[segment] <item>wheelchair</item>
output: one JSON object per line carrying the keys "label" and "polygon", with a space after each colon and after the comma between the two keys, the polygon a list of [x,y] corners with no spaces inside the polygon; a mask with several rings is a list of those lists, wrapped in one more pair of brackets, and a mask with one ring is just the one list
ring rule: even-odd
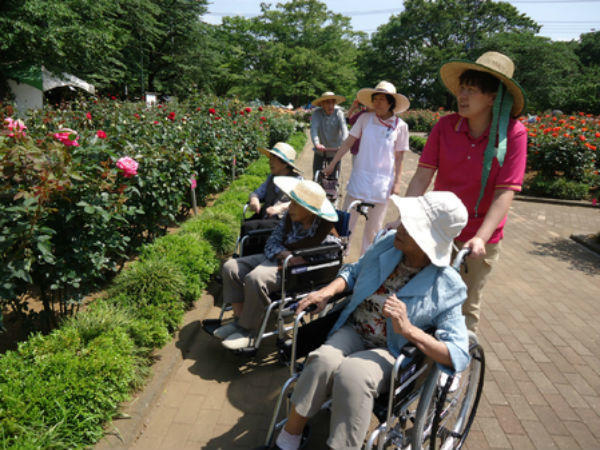
{"label": "wheelchair", "polygon": [[[236,243],[233,257],[240,257],[260,253],[262,252],[267,240],[271,233],[277,226],[279,219],[255,219],[254,216],[247,217],[247,212],[250,204],[246,203],[243,208],[240,229]],[[252,226],[255,222],[259,227]]]}
{"label": "wheelchair", "polygon": [[[234,351],[235,353],[248,356],[255,356],[263,340],[273,336],[277,336],[277,343],[287,340],[287,333],[293,329],[291,319],[294,314],[293,305],[312,291],[318,289],[332,281],[336,276],[343,263],[344,254],[349,242],[350,232],[349,228],[350,212],[354,207],[360,215],[367,217],[368,209],[373,204],[355,201],[344,211],[337,210],[339,220],[334,225],[340,237],[341,243],[323,245],[308,249],[295,250],[282,262],[281,277],[281,289],[270,294],[271,303],[267,306],[265,314],[258,333],[251,346]],[[222,325],[225,312],[231,309],[230,304],[223,302],[218,319],[206,319],[202,321],[202,328],[211,335]],[[253,237],[266,235],[264,243],[274,229],[254,230],[246,234]],[[243,236],[238,247],[239,254],[245,256],[251,254],[245,245]],[[310,262],[300,265],[291,265],[290,261],[295,257],[301,257]],[[310,263],[312,258],[317,258],[318,262]]]}
{"label": "wheelchair", "polygon": [[[373,410],[379,424],[370,434],[364,446],[365,450],[390,448],[418,450],[423,448],[434,449],[459,449],[464,444],[476,414],[484,383],[485,361],[483,348],[479,345],[476,335],[469,331],[469,347],[470,363],[463,372],[449,376],[441,376],[442,372],[436,363],[427,358],[412,344],[405,345],[395,362],[388,391],[375,400]],[[352,292],[345,292],[329,300],[329,313],[314,320],[306,325],[300,326],[305,316],[315,309],[313,304],[295,318],[292,340],[280,343],[279,350],[289,361],[290,377],[283,385],[276,403],[263,448],[269,448],[273,445],[276,434],[286,424],[287,418],[281,419],[282,406],[287,402],[285,418],[290,413],[292,389],[303,368],[303,363],[298,361],[320,346],[325,340],[329,330],[338,318],[346,299]],[[467,250],[462,250],[455,259],[454,268],[458,270]],[[330,399],[321,408],[326,409],[331,406]],[[307,436],[305,432],[302,446],[306,445]],[[426,330],[431,333],[435,330]]]}
{"label": "wheelchair", "polygon": [[328,176],[327,176],[322,172],[332,160],[333,157],[329,158],[324,158],[321,169],[315,172],[313,181],[314,181],[321,185],[326,193],[327,198],[333,205],[337,207],[339,198],[339,187],[340,183],[339,179],[340,175],[341,161],[337,164],[334,171]]}

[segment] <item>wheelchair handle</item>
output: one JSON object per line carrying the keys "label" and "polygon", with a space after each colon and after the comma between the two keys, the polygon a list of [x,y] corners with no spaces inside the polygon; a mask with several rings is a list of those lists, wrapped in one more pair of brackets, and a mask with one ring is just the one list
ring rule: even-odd
{"label": "wheelchair handle", "polygon": [[452,264],[452,266],[455,270],[460,271],[460,269],[461,265],[465,264],[465,271],[467,271],[466,261],[465,260],[467,256],[471,253],[471,249],[469,248],[464,248],[460,250],[459,250]]}
{"label": "wheelchair handle", "polygon": [[[344,290],[344,291],[336,294],[331,297],[327,300],[327,304],[333,303],[338,300],[349,296],[353,294],[353,290]],[[317,304],[311,304],[305,308],[302,312],[305,313],[311,313],[317,308]],[[289,308],[295,311],[297,309],[299,301],[298,303],[297,301],[290,304]]]}

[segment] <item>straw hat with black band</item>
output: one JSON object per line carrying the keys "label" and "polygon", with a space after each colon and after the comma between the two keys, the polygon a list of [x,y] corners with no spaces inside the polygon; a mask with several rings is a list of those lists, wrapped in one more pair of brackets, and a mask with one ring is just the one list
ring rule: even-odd
{"label": "straw hat with black band", "polygon": [[440,69],[440,76],[447,89],[458,98],[460,87],[460,76],[467,70],[474,70],[487,73],[499,79],[500,83],[492,109],[492,118],[488,141],[484,155],[479,196],[475,208],[475,217],[478,217],[478,207],[483,196],[493,161],[495,157],[502,168],[507,150],[507,140],[509,121],[510,117],[516,117],[524,110],[526,102],[525,94],[522,88],[512,77],[515,69],[513,61],[507,56],[498,52],[491,51],[483,54],[474,62],[463,60],[451,60],[442,65]]}
{"label": "straw hat with black band", "polygon": [[291,199],[307,210],[329,222],[338,222],[338,217],[337,213],[331,202],[326,198],[326,194],[322,187],[316,182],[309,180],[301,180],[295,177],[277,176],[274,179],[274,183]]}
{"label": "straw hat with black band", "polygon": [[334,94],[334,92],[328,91],[322,94],[319,98],[315,99],[312,103],[312,105],[316,106],[320,106],[320,105],[323,101],[330,100],[334,99],[336,105],[341,103],[345,101],[346,100],[344,96]]}
{"label": "straw hat with black band", "polygon": [[295,165],[296,153],[295,149],[290,145],[286,143],[282,142],[277,142],[272,149],[269,149],[261,147],[258,148],[259,152],[269,157],[272,155],[278,158],[294,169],[296,172],[301,173],[302,171]]}
{"label": "straw hat with black band", "polygon": [[396,88],[392,83],[385,81],[380,81],[375,88],[364,88],[358,91],[356,96],[359,102],[369,108],[373,108],[372,96],[375,94],[387,94],[394,97],[396,104],[393,113],[397,114],[405,111],[410,107],[410,102],[404,95],[397,93]]}
{"label": "straw hat with black band", "polygon": [[459,94],[461,74],[467,70],[474,70],[488,73],[499,79],[506,89],[513,96],[513,103],[511,111],[511,115],[515,117],[522,113],[526,105],[526,99],[525,94],[521,86],[512,78],[514,73],[515,67],[513,61],[507,56],[501,53],[493,51],[489,51],[480,56],[475,62],[460,59],[450,60],[443,64],[440,70],[440,76],[442,81],[448,90],[457,97]]}

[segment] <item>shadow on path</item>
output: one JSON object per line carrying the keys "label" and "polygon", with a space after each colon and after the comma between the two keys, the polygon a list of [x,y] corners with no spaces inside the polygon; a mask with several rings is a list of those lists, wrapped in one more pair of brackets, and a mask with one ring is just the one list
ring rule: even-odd
{"label": "shadow on path", "polygon": [[558,238],[548,242],[533,242],[535,249],[528,253],[538,256],[549,256],[568,263],[570,268],[591,276],[600,274],[600,257],[584,247],[570,239]]}

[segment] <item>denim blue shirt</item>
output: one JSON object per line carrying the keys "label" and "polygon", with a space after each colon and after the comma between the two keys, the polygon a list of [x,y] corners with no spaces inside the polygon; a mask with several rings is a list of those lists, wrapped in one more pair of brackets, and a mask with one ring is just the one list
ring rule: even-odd
{"label": "denim blue shirt", "polygon": [[[408,318],[412,324],[422,329],[436,328],[435,337],[446,344],[452,361],[454,371],[463,371],[469,363],[468,344],[468,336],[462,309],[462,304],[466,298],[466,287],[457,271],[450,266],[440,267],[430,264],[418,273],[395,294],[406,304]],[[355,291],[329,334],[341,328],[359,304],[376,291],[393,271],[402,258],[402,252],[393,246],[395,231],[378,240],[356,263],[344,265],[338,275],[346,281],[348,288]],[[396,358],[400,353],[400,349],[409,341],[401,335],[394,332],[391,319],[387,318],[387,348]],[[441,369],[447,372],[449,368],[440,365]]]}
{"label": "denim blue shirt", "polygon": [[[290,231],[286,237],[284,230],[287,213],[281,220],[269,237],[265,245],[264,252],[265,256],[271,261],[275,261],[277,254],[287,250],[286,244],[290,244],[307,237],[314,236],[317,231],[319,224],[322,219],[316,216],[311,226],[306,230],[301,223],[292,221],[292,226]],[[328,234],[321,244],[326,244],[341,243],[338,237]],[[323,255],[323,258],[327,258],[330,255]]]}

